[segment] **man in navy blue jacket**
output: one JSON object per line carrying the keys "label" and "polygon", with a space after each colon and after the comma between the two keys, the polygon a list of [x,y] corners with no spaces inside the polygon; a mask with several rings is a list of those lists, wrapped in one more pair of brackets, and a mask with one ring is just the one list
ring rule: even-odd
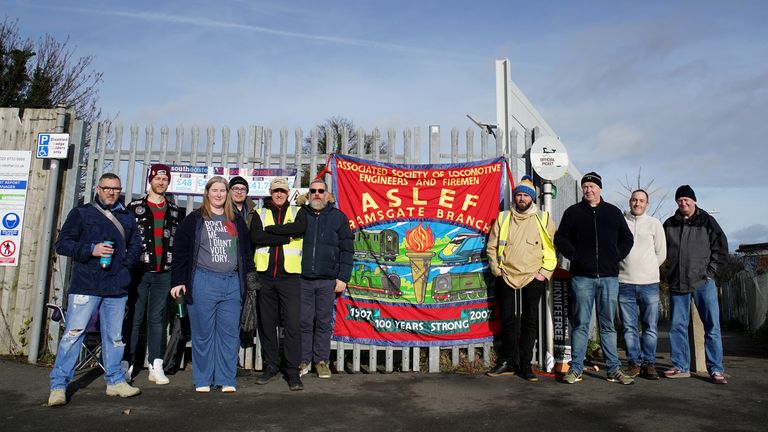
{"label": "man in navy blue jacket", "polygon": [[354,248],[353,239],[347,216],[332,204],[332,196],[323,180],[315,180],[310,184],[309,195],[309,203],[298,212],[295,223],[267,226],[264,231],[293,237],[303,235],[301,291],[301,313],[302,355],[299,367],[301,375],[307,374],[313,361],[319,378],[331,378],[331,373],[328,362],[330,355],[330,344],[335,295],[344,291],[351,277]]}
{"label": "man in navy blue jacket", "polygon": [[596,303],[601,348],[604,354],[608,370],[607,381],[629,385],[635,381],[622,371],[617,352],[617,340],[614,321],[618,304],[619,285],[618,280],[619,264],[629,253],[633,245],[633,236],[620,210],[615,206],[601,199],[602,180],[598,174],[590,172],[581,179],[583,200],[567,208],[554,238],[555,249],[571,261],[570,272],[572,276],[570,294],[573,309],[572,348],[572,359],[569,371],[564,378],[564,382],[571,384],[581,381],[582,370],[588,342],[588,336],[593,307]]}
{"label": "man in navy blue jacket", "polygon": [[79,206],[70,212],[61,229],[55,244],[56,253],[73,258],[72,275],[68,291],[66,325],[58,349],[56,360],[50,375],[51,381],[48,406],[66,405],[66,386],[72,380],[86,328],[93,315],[98,312],[102,345],[102,359],[105,370],[106,394],[110,396],[132,397],[139,394],[141,390],[128,384],[121,366],[124,344],[122,337],[122,328],[127,298],[126,288],[131,280],[129,269],[137,263],[142,246],[135,219],[119,201],[121,186],[120,178],[112,173],[105,173],[99,180],[96,190],[97,194],[94,202]]}

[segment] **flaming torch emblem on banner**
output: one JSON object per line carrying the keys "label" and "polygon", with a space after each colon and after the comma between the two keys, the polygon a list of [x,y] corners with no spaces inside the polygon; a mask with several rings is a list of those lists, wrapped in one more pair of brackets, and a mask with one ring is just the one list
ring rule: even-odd
{"label": "flaming torch emblem on banner", "polygon": [[428,277],[429,273],[431,260],[435,253],[430,250],[434,245],[434,235],[429,227],[424,228],[420,222],[416,227],[406,232],[406,255],[410,260],[414,292],[417,303],[421,304],[424,303]]}

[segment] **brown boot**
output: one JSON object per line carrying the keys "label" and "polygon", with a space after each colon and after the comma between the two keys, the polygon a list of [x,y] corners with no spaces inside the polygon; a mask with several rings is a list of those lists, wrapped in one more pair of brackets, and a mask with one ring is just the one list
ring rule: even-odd
{"label": "brown boot", "polygon": [[632,362],[629,362],[628,367],[624,370],[626,371],[625,373],[631,377],[634,378],[638,376],[640,374],[641,370],[640,366]]}
{"label": "brown boot", "polygon": [[652,380],[658,380],[659,376],[653,364],[646,364],[642,366],[641,371],[641,376],[647,379]]}

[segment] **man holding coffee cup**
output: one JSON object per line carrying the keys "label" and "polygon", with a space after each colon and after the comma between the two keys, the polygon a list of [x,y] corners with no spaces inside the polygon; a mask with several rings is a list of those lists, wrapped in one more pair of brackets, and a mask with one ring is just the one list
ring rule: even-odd
{"label": "man holding coffee cup", "polygon": [[[102,358],[105,371],[106,391],[107,396],[131,397],[140,394],[140,389],[129,385],[120,366],[120,361],[123,353],[122,326],[130,277],[129,270],[138,260],[141,249],[141,241],[135,219],[120,202],[121,180],[115,173],[105,173],[99,180],[96,190],[97,194],[93,202],[81,205],[71,210],[62,226],[55,244],[57,254],[73,257],[72,275],[67,292],[66,325],[57,352],[56,360],[50,375],[51,380],[48,406],[66,405],[66,388],[74,373],[86,327],[94,314],[98,313],[102,343]],[[107,269],[100,266],[101,257],[111,255],[111,264]],[[113,246],[103,241],[107,239],[114,239]]]}

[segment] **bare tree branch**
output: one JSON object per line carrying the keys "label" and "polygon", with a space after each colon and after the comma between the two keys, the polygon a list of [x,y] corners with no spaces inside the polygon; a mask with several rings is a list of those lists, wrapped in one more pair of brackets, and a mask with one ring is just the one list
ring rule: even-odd
{"label": "bare tree branch", "polygon": [[643,183],[642,176],[642,167],[639,167],[634,186],[630,181],[626,173],[624,181],[618,180],[623,190],[618,193],[626,199],[620,206],[624,212],[628,212],[628,202],[633,191],[640,189],[645,190],[649,197],[649,203],[654,203],[652,211],[647,211],[648,214],[662,220],[671,214],[667,209],[667,204],[668,192],[663,193],[659,199],[658,195],[661,189],[653,187],[656,179],[652,179],[646,183]]}

